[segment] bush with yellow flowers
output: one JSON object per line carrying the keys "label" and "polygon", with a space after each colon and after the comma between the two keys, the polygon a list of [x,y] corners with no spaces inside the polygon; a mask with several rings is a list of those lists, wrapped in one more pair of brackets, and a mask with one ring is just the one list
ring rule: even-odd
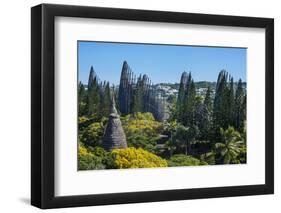
{"label": "bush with yellow flowers", "polygon": [[159,138],[159,136],[163,130],[163,124],[160,122],[156,121],[151,113],[142,113],[138,112],[138,113],[133,114],[122,117],[122,123],[126,136],[128,145],[134,147],[138,148],[142,148],[150,152],[154,152],[156,146],[156,142]]}
{"label": "bush with yellow flowers", "polygon": [[93,122],[85,128],[84,129],[83,131],[80,131],[79,138],[82,143],[88,146],[97,147],[95,146],[100,146],[102,142],[103,132],[104,134],[104,128],[105,128],[102,122]]}
{"label": "bush with yellow flowers", "polygon": [[148,168],[167,167],[168,165],[166,161],[166,160],[154,154],[144,150],[141,148],[135,149],[137,148],[130,147],[132,148],[122,149],[115,149],[111,152],[115,155],[115,163],[117,167],[118,168],[122,169],[129,168]]}
{"label": "bush with yellow flowers", "polygon": [[81,144],[79,144],[78,153],[78,170],[85,170],[104,169],[112,169],[116,168],[114,155],[111,153],[104,150],[104,149],[100,147],[90,148],[92,147],[87,148]]}

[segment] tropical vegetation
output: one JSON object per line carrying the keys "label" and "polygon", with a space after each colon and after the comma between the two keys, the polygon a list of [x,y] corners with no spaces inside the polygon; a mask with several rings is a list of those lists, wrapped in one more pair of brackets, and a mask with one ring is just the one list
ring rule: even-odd
{"label": "tropical vegetation", "polygon": [[[104,131],[108,122],[111,100],[118,98],[118,89],[110,87],[109,82],[100,82],[94,72],[91,67],[88,85],[84,85],[80,82],[78,86],[78,130],[78,170],[106,169],[145,168],[184,166],[197,166],[227,164],[242,164],[247,162],[246,128],[246,83],[240,79],[236,82],[224,69],[219,73],[217,82],[194,82],[191,74],[183,73],[180,83],[171,85],[178,90],[178,94],[166,96],[166,112],[169,116],[163,120],[157,119],[152,112],[145,110],[145,103],[141,103],[144,92],[140,90],[141,78],[139,78],[138,89],[134,94],[131,105],[133,110],[129,113],[121,113],[117,103],[117,108],[126,137],[128,148],[122,149],[105,150],[102,145]],[[203,94],[197,92],[198,86],[207,85]]]}

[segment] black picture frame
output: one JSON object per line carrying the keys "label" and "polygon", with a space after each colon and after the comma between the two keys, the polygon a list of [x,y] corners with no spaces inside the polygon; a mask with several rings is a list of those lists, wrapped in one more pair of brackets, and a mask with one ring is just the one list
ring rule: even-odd
{"label": "black picture frame", "polygon": [[[215,198],[220,197],[270,194],[274,193],[274,20],[270,18],[245,17],[201,14],[157,11],[106,8],[98,7],[74,6],[46,4],[42,4],[31,8],[31,204],[37,207],[45,209],[52,208],[99,205],[114,204],[148,202],[206,198]],[[54,194],[55,185],[54,156],[55,107],[54,62],[55,57],[54,50],[54,21],[57,16],[110,19],[170,23],[245,27],[258,28],[264,28],[266,33],[265,63],[265,88],[266,92],[265,121],[265,184],[259,185],[233,186],[207,188],[152,191],[121,193],[65,196],[57,197]]]}

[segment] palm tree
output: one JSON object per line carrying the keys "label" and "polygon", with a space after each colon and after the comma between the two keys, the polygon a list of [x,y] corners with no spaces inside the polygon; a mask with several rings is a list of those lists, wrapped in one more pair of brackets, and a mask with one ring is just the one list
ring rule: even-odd
{"label": "palm tree", "polygon": [[243,150],[245,147],[245,142],[241,136],[239,132],[235,131],[234,127],[229,127],[225,130],[221,128],[220,133],[222,137],[222,143],[217,143],[215,144],[215,148],[219,157],[219,162],[224,164],[239,163],[240,163],[239,155]]}

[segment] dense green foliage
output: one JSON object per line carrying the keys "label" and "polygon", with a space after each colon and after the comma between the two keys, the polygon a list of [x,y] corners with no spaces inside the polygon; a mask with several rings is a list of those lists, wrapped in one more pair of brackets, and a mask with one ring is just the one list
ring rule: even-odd
{"label": "dense green foliage", "polygon": [[199,159],[193,157],[188,155],[181,154],[177,154],[173,156],[168,160],[168,164],[170,167],[179,166],[194,166],[203,165],[207,165],[207,163],[199,160]]}
{"label": "dense green foliage", "polygon": [[86,148],[82,146],[79,146],[78,159],[78,166],[79,170],[83,170],[106,169],[110,169],[141,168],[165,167],[169,166],[168,165],[166,160],[154,154],[149,152],[142,149],[141,148],[137,149],[133,147],[125,149],[115,149],[111,152],[106,152],[103,148],[99,147],[93,148]]}
{"label": "dense green foliage", "polygon": [[109,82],[106,82],[100,83],[94,71],[93,67],[91,67],[87,88],[86,90],[85,87],[80,81],[78,88],[79,116],[85,116],[92,117],[93,115],[97,118],[101,118],[103,115],[107,115],[109,114],[110,102],[111,101],[110,88]]}
{"label": "dense green foliage", "polygon": [[[78,138],[79,142],[78,165],[79,170],[102,169],[131,168],[165,167],[170,166],[187,166],[246,163],[247,158],[246,139],[246,84],[240,80],[236,82],[224,69],[219,73],[217,82],[194,82],[191,74],[184,73],[180,84],[160,84],[178,90],[178,95],[166,95],[166,101],[169,118],[163,122],[156,119],[151,112],[146,111],[146,104],[142,98],[144,94],[144,78],[139,77],[134,90],[133,100],[130,106],[132,113],[128,114],[120,114],[122,124],[126,137],[128,148],[107,151],[102,148],[103,135],[108,121],[108,116],[110,112],[111,96],[118,97],[118,89],[111,89],[108,81],[101,84],[91,67],[88,85],[78,84],[79,130]],[[198,92],[201,87],[205,89]]]}
{"label": "dense green foliage", "polygon": [[155,152],[156,148],[157,141],[159,137],[159,135],[163,130],[163,124],[160,122],[155,121],[154,116],[150,113],[137,113],[133,115],[129,115],[122,117],[122,121],[124,130],[126,135],[128,146],[132,147],[141,148],[142,148],[151,152]]}
{"label": "dense green foliage", "polygon": [[244,139],[241,136],[239,132],[235,131],[233,127],[229,127],[228,129],[224,130],[222,128],[220,129],[222,140],[222,142],[218,143],[215,144],[215,147],[218,154],[219,154],[218,163],[225,164],[230,164],[230,163],[234,164],[239,163],[243,163],[245,160],[241,155],[245,154],[246,148]]}
{"label": "dense green foliage", "polygon": [[84,170],[103,169],[112,169],[117,168],[117,166],[115,162],[115,157],[112,153],[108,152],[107,152],[103,149],[99,147],[94,148],[90,148],[88,149],[83,146],[79,145],[78,160],[78,166],[79,170]]}

